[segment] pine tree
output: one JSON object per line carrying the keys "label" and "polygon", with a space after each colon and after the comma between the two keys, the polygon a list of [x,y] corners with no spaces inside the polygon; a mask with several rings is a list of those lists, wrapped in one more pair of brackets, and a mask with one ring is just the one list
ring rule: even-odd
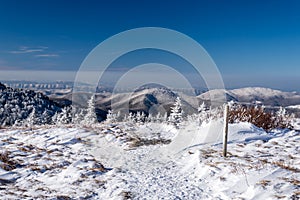
{"label": "pine tree", "polygon": [[44,110],[44,112],[42,113],[40,121],[41,121],[41,124],[49,124],[51,122],[51,118],[52,118],[51,114],[49,110]]}
{"label": "pine tree", "polygon": [[204,101],[198,108],[198,113],[200,113],[208,110],[207,106],[206,105]]}
{"label": "pine tree", "polygon": [[287,113],[285,108],[284,107],[280,107],[280,109],[276,112],[275,123],[278,128],[283,128],[287,126],[289,127],[290,126],[289,122],[290,123],[289,117]]}
{"label": "pine tree", "polygon": [[72,107],[72,110],[74,110],[73,113],[73,123],[76,124],[81,124],[84,119],[85,115],[84,114],[84,109],[81,109],[79,108],[75,110],[75,107]]}
{"label": "pine tree", "polygon": [[28,127],[33,127],[31,126],[35,125],[36,121],[36,111],[35,107],[33,107],[31,112],[26,119],[24,123],[25,126]]}
{"label": "pine tree", "polygon": [[145,115],[144,112],[137,112],[136,117],[136,122],[139,123],[143,123],[145,119]]}
{"label": "pine tree", "polygon": [[67,124],[71,123],[72,119],[71,112],[70,114],[70,109],[68,107],[64,107],[61,111],[61,112],[57,114],[57,117],[56,122],[58,125]]}
{"label": "pine tree", "polygon": [[106,122],[111,123],[115,123],[117,120],[117,115],[111,110],[109,110],[107,114]]}
{"label": "pine tree", "polygon": [[209,108],[208,108],[204,102],[198,107],[198,119],[197,119],[199,123],[200,126],[203,122],[206,122],[210,120]]}
{"label": "pine tree", "polygon": [[149,123],[153,122],[153,115],[150,113],[149,113],[145,120],[146,120],[147,123]]}
{"label": "pine tree", "polygon": [[161,122],[167,122],[168,120],[168,114],[169,113],[165,112],[162,120],[164,120]]}
{"label": "pine tree", "polygon": [[130,122],[136,122],[136,118],[134,114],[131,112],[129,112],[129,114],[127,118],[127,121]]}
{"label": "pine tree", "polygon": [[95,95],[92,95],[89,101],[88,102],[88,106],[86,116],[85,114],[85,119],[83,121],[83,125],[89,126],[96,123],[98,120],[97,121],[97,116],[95,112]]}
{"label": "pine tree", "polygon": [[51,119],[53,125],[54,123],[54,125],[57,124],[58,116],[59,115],[58,112],[54,112],[56,113],[53,115]]}
{"label": "pine tree", "polygon": [[16,118],[15,124],[14,122],[13,127],[19,127],[23,126],[23,122],[19,117],[17,120]]}
{"label": "pine tree", "polygon": [[174,125],[177,129],[179,128],[182,121],[183,115],[182,117],[183,113],[181,101],[179,97],[178,96],[173,107],[171,107],[171,112],[169,118],[169,122]]}
{"label": "pine tree", "polygon": [[162,117],[160,112],[158,112],[154,120],[156,121],[154,122],[159,122],[157,123],[162,122]]}

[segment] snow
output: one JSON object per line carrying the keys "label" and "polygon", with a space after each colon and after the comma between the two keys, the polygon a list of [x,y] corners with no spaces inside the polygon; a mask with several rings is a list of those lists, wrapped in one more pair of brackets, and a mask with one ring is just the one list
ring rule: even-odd
{"label": "snow", "polygon": [[[109,123],[102,123],[89,127],[83,128],[72,126],[43,126],[27,129],[0,129],[0,136],[1,156],[6,151],[10,162],[4,159],[0,163],[0,196],[5,199],[161,199],[295,199],[299,198],[300,192],[300,133],[294,130],[274,130],[269,133],[249,123],[229,124],[229,131],[228,158],[222,158],[222,121],[212,121],[201,126],[191,123],[185,124],[179,129],[164,123],[131,123],[127,122]],[[5,168],[9,164],[13,169]]]}
{"label": "snow", "polygon": [[228,101],[232,101],[231,100],[244,103],[253,103],[266,105],[277,106],[279,105],[284,106],[288,106],[292,105],[299,104],[300,100],[300,96],[299,93],[291,92],[286,92],[278,90],[270,89],[271,88],[253,87],[247,87],[245,88],[236,89],[230,90],[225,90],[221,89],[211,90],[202,94],[198,95],[198,98],[205,100],[210,100],[212,96],[213,97],[220,96],[226,94],[227,98]]}
{"label": "snow", "polygon": [[[41,93],[34,92],[29,90],[15,89],[5,86],[0,83],[0,126],[15,125],[20,126],[23,122],[26,124],[30,124],[35,123],[39,124],[44,123],[50,123],[52,117],[56,112],[60,111],[61,108],[56,105],[53,101],[49,100],[49,98]],[[26,121],[27,118],[31,120],[30,122]]]}
{"label": "snow", "polygon": [[288,106],[287,108],[294,109],[299,109],[300,111],[300,105],[290,105],[292,106]]}

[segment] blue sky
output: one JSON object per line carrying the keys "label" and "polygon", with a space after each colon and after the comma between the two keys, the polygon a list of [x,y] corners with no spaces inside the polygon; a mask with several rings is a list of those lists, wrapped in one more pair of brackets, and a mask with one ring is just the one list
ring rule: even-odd
{"label": "blue sky", "polygon": [[184,1],[135,0],[129,1],[115,0],[91,1],[75,1],[51,0],[38,1],[31,0],[25,1],[17,0],[4,1],[0,0],[0,70],[77,70],[83,60],[92,49],[102,41],[115,34],[132,28],[152,26],[174,29],[191,37],[201,44],[208,52],[216,63],[224,78],[227,87],[263,86],[289,90],[300,90],[300,1],[246,1],[222,1],[212,0],[202,1],[198,0]]}

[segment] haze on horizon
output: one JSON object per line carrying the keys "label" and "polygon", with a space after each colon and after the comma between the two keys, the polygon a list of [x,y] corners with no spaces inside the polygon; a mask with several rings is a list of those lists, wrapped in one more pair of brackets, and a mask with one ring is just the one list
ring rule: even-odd
{"label": "haze on horizon", "polygon": [[[14,79],[23,80],[29,79],[36,80],[53,80],[72,79],[84,59],[93,48],[109,37],[123,31],[139,27],[163,27],[176,30],[189,36],[202,45],[210,55],[218,67],[223,77],[226,88],[238,88],[250,86],[257,86],[292,91],[300,91],[300,60],[299,56],[300,48],[300,3],[295,0],[285,1],[281,0],[273,1],[199,1],[193,0],[185,2],[179,1],[125,1],[116,0],[100,2],[93,0],[87,2],[82,0],[73,2],[53,0],[38,1],[34,0],[24,1],[0,1],[0,80],[10,80]],[[137,58],[133,56],[129,57],[126,61],[117,62],[113,71],[117,73],[131,67],[132,61]],[[187,65],[174,60],[170,65],[178,65],[183,69],[187,68]],[[147,58],[140,57],[142,61],[147,62]],[[169,56],[159,56],[163,60]]]}

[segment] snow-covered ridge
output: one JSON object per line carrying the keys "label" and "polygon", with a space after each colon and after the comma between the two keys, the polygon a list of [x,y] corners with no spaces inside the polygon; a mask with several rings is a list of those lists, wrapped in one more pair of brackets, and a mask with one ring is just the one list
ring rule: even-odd
{"label": "snow-covered ridge", "polygon": [[4,125],[13,125],[20,122],[25,119],[33,112],[35,120],[41,120],[41,122],[46,123],[51,120],[51,118],[55,113],[61,109],[60,107],[46,96],[41,93],[32,91],[33,90],[14,89],[10,87],[6,87],[6,86],[0,83],[0,126]]}
{"label": "snow-covered ridge", "polygon": [[[242,102],[263,104],[270,106],[283,106],[300,105],[300,94],[296,92],[286,92],[269,88],[257,87],[247,87],[243,88],[230,90],[212,90],[201,94],[196,98],[190,95],[184,94],[181,92],[177,93],[183,100],[183,102],[188,102],[193,107],[197,106],[202,100],[209,101],[211,96],[217,96],[223,94],[224,91],[228,101],[232,100]],[[52,99],[56,99],[61,102],[65,102],[70,105],[72,93],[73,82],[66,82],[62,81],[39,83],[40,82],[18,81],[6,81],[6,84],[14,88],[24,88],[31,89],[42,92],[47,95]],[[130,97],[133,104],[133,106],[140,107],[142,110],[147,111],[147,105],[143,104],[144,96],[149,94],[160,100],[159,105],[167,105],[171,102],[174,103],[174,93],[166,88],[153,85],[148,85],[140,88],[135,92],[134,96]],[[111,86],[99,86],[95,91],[103,97],[99,101],[99,106],[108,109],[106,105],[113,99],[120,99],[121,96],[128,98],[128,94],[125,90],[120,92],[121,95],[118,94],[111,96],[113,89]],[[82,83],[81,85],[83,93],[89,85]],[[127,101],[127,99],[123,99],[122,102]]]}
{"label": "snow-covered ridge", "polygon": [[246,88],[237,89],[229,90],[215,90],[209,91],[198,96],[198,98],[205,100],[209,100],[211,96],[216,95],[220,95],[223,93],[227,94],[226,95],[228,100],[232,100],[245,103],[258,103],[266,105],[275,106],[287,106],[300,104],[300,94],[299,94],[295,92],[286,92],[278,90],[270,89],[271,88],[253,87],[248,87]]}
{"label": "snow-covered ridge", "polygon": [[294,105],[292,106],[291,106],[286,107],[292,109],[296,109],[300,110],[300,105]]}

